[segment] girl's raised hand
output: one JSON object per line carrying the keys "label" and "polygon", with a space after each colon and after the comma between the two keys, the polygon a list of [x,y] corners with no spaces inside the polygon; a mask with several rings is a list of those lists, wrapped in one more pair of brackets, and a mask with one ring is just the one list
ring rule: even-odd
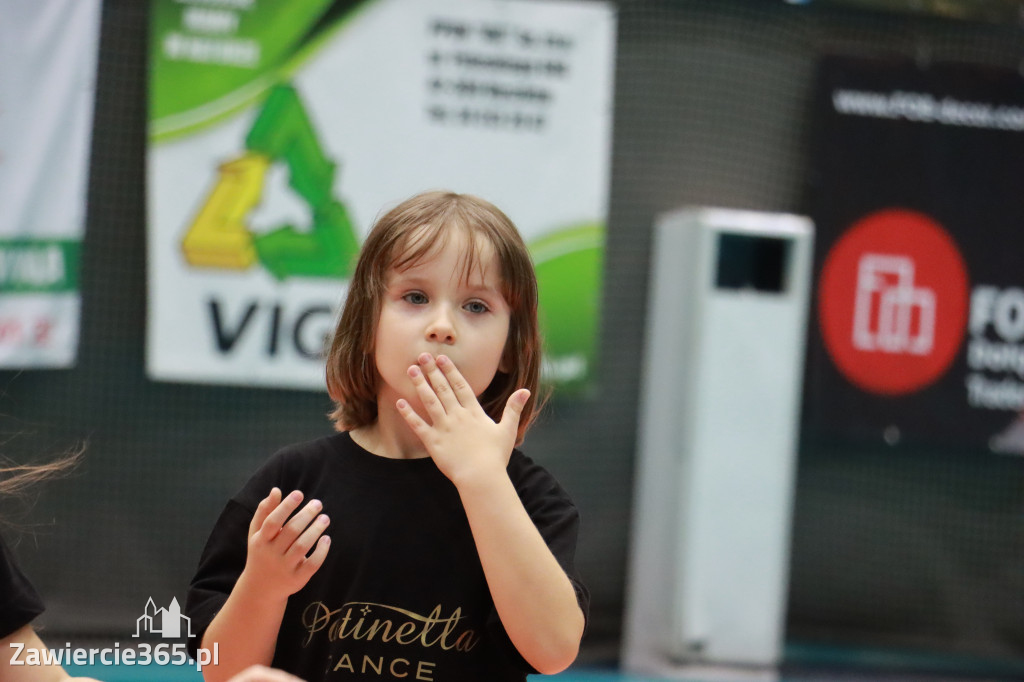
{"label": "girl's raised hand", "polygon": [[[303,499],[303,494],[296,490],[282,500],[282,491],[275,486],[258,506],[250,523],[246,563],[242,576],[279,597],[285,598],[301,589],[324,562],[330,545],[330,538],[322,534],[329,524],[329,517],[320,513],[322,506],[319,500],[313,500],[296,512]],[[315,550],[309,554],[315,543]]]}
{"label": "girl's raised hand", "polygon": [[419,364],[411,366],[408,372],[431,423],[426,423],[405,400],[397,400],[396,407],[412,430],[420,439],[438,467],[457,487],[477,476],[504,475],[516,438],[520,417],[531,392],[521,388],[510,396],[499,422],[495,423],[480,405],[470,385],[447,356],[439,355],[436,359],[425,353],[418,358]]}

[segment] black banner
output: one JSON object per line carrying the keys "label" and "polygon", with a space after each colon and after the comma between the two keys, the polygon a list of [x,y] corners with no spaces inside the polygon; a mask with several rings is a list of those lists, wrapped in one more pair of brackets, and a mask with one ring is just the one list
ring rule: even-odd
{"label": "black banner", "polygon": [[960,64],[938,64],[831,57],[821,61],[815,103],[816,127],[811,174],[810,213],[816,224],[815,287],[807,368],[805,430],[809,433],[863,442],[883,440],[891,445],[942,445],[1024,455],[1024,346],[1024,79],[1015,71]]}

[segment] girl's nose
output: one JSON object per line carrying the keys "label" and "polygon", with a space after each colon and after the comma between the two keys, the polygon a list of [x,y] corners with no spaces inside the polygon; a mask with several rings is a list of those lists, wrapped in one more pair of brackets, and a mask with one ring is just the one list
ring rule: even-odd
{"label": "girl's nose", "polygon": [[434,317],[426,329],[427,339],[432,342],[447,344],[453,344],[456,339],[456,331],[448,309],[441,309]]}

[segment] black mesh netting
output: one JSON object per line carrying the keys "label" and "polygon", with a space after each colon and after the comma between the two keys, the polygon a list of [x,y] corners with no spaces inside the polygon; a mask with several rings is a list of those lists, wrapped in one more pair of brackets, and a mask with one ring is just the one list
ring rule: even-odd
{"label": "black mesh netting", "polygon": [[[128,637],[149,596],[161,601],[183,596],[208,531],[225,500],[265,457],[282,445],[329,433],[328,398],[323,393],[156,383],[145,378],[147,2],[110,0],[104,3],[82,281],[82,326],[78,365],[70,371],[0,372],[0,413],[8,414],[4,447],[11,458],[24,461],[88,440],[86,460],[74,476],[46,484],[34,509],[21,519],[17,554],[50,605],[41,621],[52,636]],[[527,439],[528,452],[549,467],[577,499],[584,521],[578,564],[593,590],[593,614],[583,654],[592,658],[614,656],[621,628],[651,225],[657,213],[683,205],[709,205],[804,213],[814,66],[825,52],[908,55],[1017,68],[1024,54],[1019,27],[759,0],[639,0],[619,2],[611,197],[607,244],[599,391],[577,403],[555,400]],[[993,655],[1024,657],[1024,529],[1024,468],[1019,461],[950,453],[889,454],[805,439],[799,461],[787,637]]]}

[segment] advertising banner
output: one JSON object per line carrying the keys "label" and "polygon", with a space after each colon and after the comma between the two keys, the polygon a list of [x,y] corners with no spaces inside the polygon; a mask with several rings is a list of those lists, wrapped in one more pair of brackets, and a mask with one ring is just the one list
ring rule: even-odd
{"label": "advertising banner", "polygon": [[1024,314],[1024,190],[1024,80],[1018,72],[970,65],[879,61],[833,57],[821,62],[818,81],[811,214],[817,226],[816,259],[817,295],[807,369],[806,415],[812,432],[890,443],[938,445],[1024,455]]}
{"label": "advertising banner", "polygon": [[33,2],[5,3],[0,21],[0,207],[0,348],[0,368],[63,368],[75,365],[79,333],[79,256],[84,229],[89,155],[93,115],[101,0],[40,0]]}
{"label": "advertising banner", "polygon": [[152,379],[321,390],[324,386],[322,352],[337,315],[358,249],[377,215],[420,190],[447,189],[479,195],[501,207],[519,227],[533,254],[541,287],[541,306],[547,349],[545,374],[568,391],[584,389],[593,372],[609,179],[614,25],[613,9],[605,4],[511,0],[235,0],[153,0],[151,36],[147,369]]}

